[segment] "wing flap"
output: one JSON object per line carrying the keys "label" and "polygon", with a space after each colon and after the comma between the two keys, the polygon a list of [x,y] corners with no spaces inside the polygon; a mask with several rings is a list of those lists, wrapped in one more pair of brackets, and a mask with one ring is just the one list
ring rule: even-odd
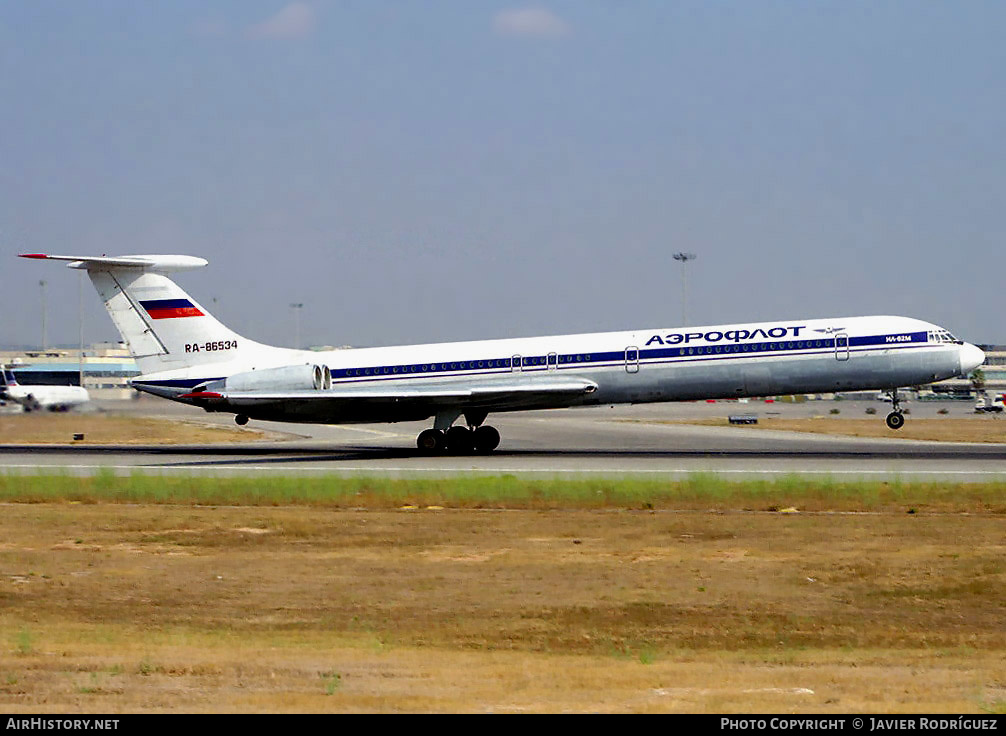
{"label": "wing flap", "polygon": [[597,389],[597,383],[583,378],[538,377],[513,380],[509,379],[492,381],[440,383],[412,386],[389,382],[376,385],[335,385],[329,390],[210,392],[199,392],[178,397],[212,405],[226,404],[231,408],[250,408],[282,405],[294,408],[324,407],[412,405],[432,408],[445,407],[478,407],[517,408],[537,403],[544,399],[552,400],[564,397],[571,399],[591,393]]}

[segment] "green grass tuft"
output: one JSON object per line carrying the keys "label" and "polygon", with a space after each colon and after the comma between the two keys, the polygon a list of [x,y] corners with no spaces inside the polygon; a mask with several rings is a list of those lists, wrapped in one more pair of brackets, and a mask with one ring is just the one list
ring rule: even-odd
{"label": "green grass tuft", "polygon": [[121,475],[104,469],[89,478],[62,474],[38,475],[0,474],[0,503],[109,503],[252,506],[304,506],[377,509],[437,507],[475,509],[607,509],[658,510],[662,509],[842,511],[957,512],[1006,513],[1006,480],[981,483],[918,482],[897,478],[892,481],[840,481],[828,476],[787,475],[774,479],[728,479],[714,473],[695,473],[678,480],[645,476],[563,478],[472,475],[441,478],[400,478],[330,475],[294,476],[247,476]]}

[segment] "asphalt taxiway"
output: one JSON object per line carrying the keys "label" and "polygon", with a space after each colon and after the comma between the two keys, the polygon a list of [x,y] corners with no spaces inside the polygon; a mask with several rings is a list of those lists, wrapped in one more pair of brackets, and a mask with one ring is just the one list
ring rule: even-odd
{"label": "asphalt taxiway", "polygon": [[[752,404],[700,403],[561,410],[494,415],[492,422],[504,436],[500,448],[489,456],[421,456],[415,448],[415,437],[428,423],[338,426],[253,423],[249,426],[269,432],[271,439],[218,445],[0,446],[0,472],[92,474],[102,469],[120,473],[245,474],[305,474],[328,473],[382,475],[452,475],[462,473],[573,475],[664,475],[672,478],[705,471],[732,477],[777,477],[793,473],[843,478],[955,480],[971,482],[1006,479],[1006,444],[922,442],[895,438],[869,439],[766,430],[741,426],[718,427],[665,423],[670,420],[742,414],[765,416],[809,416],[829,414],[832,401],[790,405]],[[231,423],[230,415],[217,415],[153,399],[115,403],[102,408],[111,411],[191,419],[213,423]],[[942,407],[913,404],[912,417],[934,415]],[[842,403],[849,415],[862,416],[867,402]],[[952,415],[971,415],[971,405],[951,406]],[[883,422],[884,406],[877,401],[876,422]]]}

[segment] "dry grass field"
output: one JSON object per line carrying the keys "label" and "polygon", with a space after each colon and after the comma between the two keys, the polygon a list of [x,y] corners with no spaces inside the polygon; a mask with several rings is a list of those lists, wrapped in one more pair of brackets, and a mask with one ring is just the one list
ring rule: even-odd
{"label": "dry grass field", "polygon": [[[1006,443],[1006,418],[994,416],[980,416],[965,418],[917,418],[909,417],[902,429],[895,431],[889,429],[883,421],[882,414],[867,418],[820,417],[806,418],[759,418],[757,425],[740,425],[747,429],[765,429],[847,436],[959,442]],[[730,426],[727,418],[653,421],[647,419],[647,423],[690,424],[713,426]]]}
{"label": "dry grass field", "polygon": [[[0,712],[955,712],[1006,711],[1006,497],[1003,484],[842,483],[829,479],[728,483],[704,474],[673,483],[650,479],[560,481],[501,478],[414,479],[121,477],[101,472],[92,478],[0,476]],[[78,431],[90,442],[247,441],[249,430],[194,425],[132,417],[36,415],[2,417],[7,442],[67,442]],[[898,437],[987,441],[1005,423],[982,419],[911,420]],[[761,420],[764,428],[892,436],[876,419]]]}
{"label": "dry grass field", "polygon": [[[0,415],[0,437],[3,443],[28,444],[198,444],[224,442],[239,442],[262,439],[262,431],[234,426],[218,426],[181,419],[161,419],[146,417],[75,413],[42,413]],[[84,434],[83,440],[74,440],[75,434]]]}
{"label": "dry grass field", "polygon": [[7,503],[0,508],[0,708],[10,712],[276,712],[280,711],[645,712],[974,712],[1006,709],[1006,522],[1000,510],[968,513],[806,513],[592,510],[353,510],[299,506],[202,507],[161,504]]}

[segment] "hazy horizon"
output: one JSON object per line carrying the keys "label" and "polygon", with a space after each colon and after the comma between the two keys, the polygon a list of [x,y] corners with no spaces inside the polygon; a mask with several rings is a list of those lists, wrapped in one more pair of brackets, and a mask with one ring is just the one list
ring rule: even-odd
{"label": "hazy horizon", "polygon": [[[83,3],[37,1],[0,7],[0,263],[0,345],[37,345],[41,337],[40,279],[47,282],[47,342],[77,345],[79,274],[57,265],[16,259],[19,251],[70,254],[182,253],[206,257],[210,267],[177,276],[178,283],[234,331],[263,342],[292,346],[299,302],[301,343],[366,346],[678,326],[681,318],[679,250],[698,254],[687,267],[690,325],[887,313],[929,320],[974,343],[1006,343],[997,296],[1004,255],[996,233],[1006,202],[1003,4],[990,2],[754,2],[488,2],[220,1],[141,4],[112,1]],[[91,285],[84,284],[85,343],[120,339]]]}

